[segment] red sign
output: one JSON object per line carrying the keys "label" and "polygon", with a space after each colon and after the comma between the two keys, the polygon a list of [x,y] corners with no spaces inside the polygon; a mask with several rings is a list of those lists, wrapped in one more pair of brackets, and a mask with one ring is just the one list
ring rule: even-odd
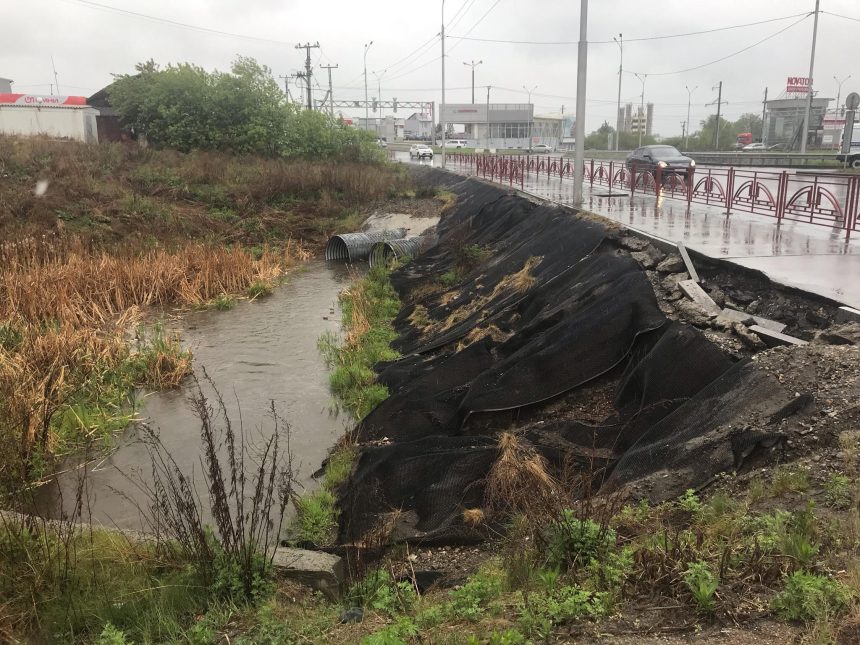
{"label": "red sign", "polygon": [[809,91],[810,79],[807,77],[787,77],[786,92],[789,93],[808,93]]}
{"label": "red sign", "polygon": [[80,96],[50,96],[10,93],[0,93],[0,104],[30,105],[35,106],[77,105],[83,106],[86,105],[86,97]]}

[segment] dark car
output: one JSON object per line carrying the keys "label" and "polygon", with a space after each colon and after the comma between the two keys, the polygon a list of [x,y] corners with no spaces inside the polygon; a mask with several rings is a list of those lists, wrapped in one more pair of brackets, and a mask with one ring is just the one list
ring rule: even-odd
{"label": "dark car", "polygon": [[630,170],[655,172],[660,167],[664,175],[677,174],[686,176],[696,165],[694,160],[684,155],[673,146],[665,145],[649,145],[637,149],[630,153],[625,161],[627,166]]}

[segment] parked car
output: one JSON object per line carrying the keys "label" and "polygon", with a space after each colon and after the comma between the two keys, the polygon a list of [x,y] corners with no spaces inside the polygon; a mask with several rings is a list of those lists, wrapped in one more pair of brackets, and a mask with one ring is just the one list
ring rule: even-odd
{"label": "parked car", "polygon": [[[855,138],[850,145],[849,151],[846,153],[840,153],[836,155],[837,160],[845,163],[852,168],[856,169],[860,169],[860,138]],[[854,137],[860,137],[855,129]]]}
{"label": "parked car", "polygon": [[537,144],[531,147],[532,152],[539,153],[549,153],[553,152],[552,146],[545,144]]}
{"label": "parked car", "polygon": [[376,142],[377,146],[381,148],[387,148],[387,144],[385,140],[380,138],[376,140]]}
{"label": "parked car", "polygon": [[410,147],[410,157],[414,157],[419,159],[426,158],[433,158],[433,150],[429,146],[422,144],[415,144]]}
{"label": "parked car", "polygon": [[446,148],[451,148],[458,149],[467,147],[467,141],[460,139],[449,139],[451,140],[446,140],[445,145]]}
{"label": "parked car", "polygon": [[662,169],[664,174],[677,174],[686,176],[696,165],[693,159],[684,155],[673,146],[665,145],[649,145],[637,149],[630,153],[626,160],[626,164],[629,169],[635,169],[639,171],[654,171],[658,168]]}
{"label": "parked car", "polygon": [[744,146],[741,150],[744,152],[750,152],[763,151],[768,150],[764,143],[759,142],[755,142]]}

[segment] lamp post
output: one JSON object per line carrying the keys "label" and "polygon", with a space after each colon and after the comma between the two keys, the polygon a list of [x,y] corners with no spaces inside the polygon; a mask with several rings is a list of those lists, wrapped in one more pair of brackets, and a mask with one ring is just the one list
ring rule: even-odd
{"label": "lamp post", "polygon": [[528,96],[528,104],[530,108],[529,120],[528,129],[528,151],[530,152],[532,148],[532,132],[533,112],[533,108],[531,98],[531,93],[539,86],[535,85],[530,89],[523,85],[523,89],[527,92]]}
{"label": "lamp post", "polygon": [[466,66],[471,66],[471,79],[472,83],[471,87],[472,91],[471,96],[471,102],[474,106],[475,102],[475,68],[484,62],[482,60],[475,62],[474,60],[471,62],[462,62]]}
{"label": "lamp post", "polygon": [[620,107],[621,103],[622,78],[623,68],[623,36],[620,32],[617,39],[613,36],[613,40],[619,45],[620,51],[620,57],[618,77],[617,111],[616,116],[616,133],[614,150],[619,150],[619,146],[620,132],[623,126]]}
{"label": "lamp post", "polygon": [[692,90],[685,84],[685,88],[688,93],[688,105],[686,125],[685,140],[684,146],[686,150],[690,149],[688,143],[690,130],[691,106],[691,99],[692,93],[696,90],[698,86],[695,86]]}
{"label": "lamp post", "polygon": [[645,117],[644,106],[644,97],[645,83],[647,79],[647,74],[640,75],[639,73],[633,74],[639,79],[642,85],[642,90],[640,100],[640,108],[638,128],[639,132],[639,147],[642,147],[642,138],[644,127],[643,121]]}
{"label": "lamp post", "polygon": [[489,109],[490,103],[490,94],[491,86],[487,85],[487,100],[486,104],[487,116],[487,152],[489,152],[490,146],[490,130],[491,126]]}
{"label": "lamp post", "polygon": [[364,62],[364,79],[365,101],[365,121],[364,128],[366,132],[368,130],[369,114],[368,96],[367,77],[367,66],[366,62],[368,49],[373,44],[373,40],[364,45],[364,54],[363,58]]}
{"label": "lamp post", "polygon": [[587,55],[588,50],[587,37],[587,18],[588,0],[581,0],[580,13],[577,70],[576,100],[575,150],[574,173],[574,203],[577,207],[582,205],[584,198],[583,186],[584,178],[584,152],[586,97]]}
{"label": "lamp post", "polygon": [[807,148],[807,142],[810,124],[810,119],[814,93],[813,88],[814,63],[815,57],[820,0],[816,0],[815,3],[813,32],[810,55],[810,60],[808,78],[808,88],[803,120],[800,152],[805,155]]}
{"label": "lamp post", "polygon": [[380,119],[383,115],[383,112],[381,90],[381,80],[384,76],[387,71],[387,68],[380,73],[375,71],[371,72],[377,80],[378,92],[377,96],[379,101],[379,113]]}
{"label": "lamp post", "polygon": [[836,103],[837,111],[841,110],[842,115],[844,115],[844,107],[840,105],[841,95],[841,88],[843,83],[852,77],[850,74],[840,81],[834,74],[833,79],[837,82],[838,86],[837,100]]}

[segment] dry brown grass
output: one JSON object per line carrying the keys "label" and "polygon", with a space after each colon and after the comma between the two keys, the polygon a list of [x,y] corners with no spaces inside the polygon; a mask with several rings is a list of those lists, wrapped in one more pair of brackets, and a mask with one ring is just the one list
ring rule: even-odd
{"label": "dry brown grass", "polygon": [[19,318],[31,323],[55,319],[72,325],[102,325],[132,307],[200,305],[221,294],[241,293],[256,281],[271,285],[281,277],[285,269],[308,257],[300,245],[288,244],[283,251],[265,250],[258,261],[242,249],[190,244],[175,252],[157,249],[134,255],[116,255],[101,251],[91,251],[79,240],[61,241],[30,238],[17,243],[5,243],[0,249],[0,319]]}
{"label": "dry brown grass", "polygon": [[512,433],[502,433],[499,437],[499,449],[498,456],[487,477],[485,493],[488,508],[499,512],[521,514],[529,518],[536,517],[537,514],[546,515],[547,510],[566,507],[561,499],[562,486],[550,473],[549,465],[542,456]]}

